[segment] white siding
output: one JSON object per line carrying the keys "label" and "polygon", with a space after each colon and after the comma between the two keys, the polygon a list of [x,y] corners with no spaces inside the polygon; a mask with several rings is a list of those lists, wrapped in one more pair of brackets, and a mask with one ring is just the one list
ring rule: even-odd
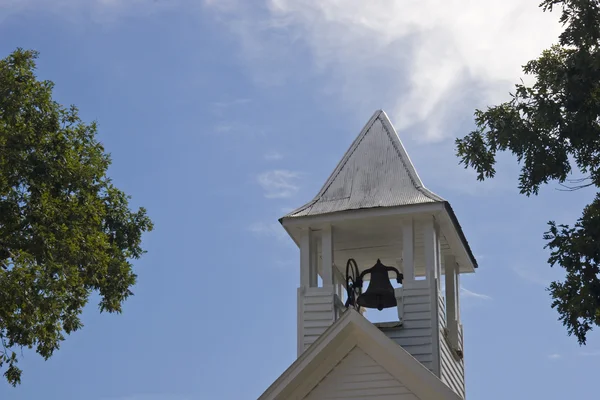
{"label": "white siding", "polygon": [[[435,292],[426,281],[416,281],[413,286],[401,288],[401,305],[402,325],[395,327],[384,327],[380,328],[383,333],[403,348],[424,366],[439,376],[441,380],[460,396],[465,399],[465,386],[464,361],[455,358],[444,333],[446,327],[444,298],[439,292],[437,302],[431,302]],[[300,318],[301,328],[299,344],[303,352],[322,335],[335,321],[336,315],[334,287],[299,289]],[[403,399],[413,399],[413,397],[399,397],[394,391],[396,387],[387,387],[392,383],[385,379],[371,392],[384,397],[365,397],[357,395],[363,391],[361,377],[348,383],[349,387],[357,385],[356,397],[367,399],[373,398],[380,399],[394,398]],[[370,375],[376,368],[367,365],[359,368],[355,373]],[[343,397],[307,397],[310,399],[349,398],[349,393]],[[375,375],[365,385],[379,383],[379,377]],[[459,329],[459,338],[462,348],[462,329]],[[439,360],[439,373],[435,368],[436,360]],[[432,326],[436,320],[440,322],[436,327]]]}
{"label": "white siding", "polygon": [[420,400],[409,389],[391,375],[360,348],[356,346],[304,399],[309,400],[346,399],[361,400]]}
{"label": "white siding", "polygon": [[433,366],[433,336],[431,306],[431,299],[429,286],[424,283],[427,281],[418,281],[414,288],[405,287],[401,289],[402,326],[392,328],[385,328],[381,329],[388,337],[401,346],[410,354],[431,371]]}
{"label": "white siding", "polygon": [[[425,282],[418,281],[413,283],[414,287],[403,287],[400,292],[401,304],[402,326],[387,328],[380,328],[384,334],[401,346],[427,368],[439,376],[442,381],[463,398],[465,397],[464,361],[455,358],[444,335],[444,330],[446,326],[445,317],[445,303],[441,292],[437,294],[437,303],[433,302],[435,310],[432,310],[432,298],[436,292],[431,290]],[[436,320],[434,316],[437,311],[438,328],[439,336],[431,323]],[[438,358],[439,351],[439,374],[434,368],[434,363]],[[462,343],[462,330],[459,330],[459,338]]]}
{"label": "white siding", "polygon": [[[458,360],[455,358],[450,348],[448,340],[444,336],[444,330],[446,326],[445,319],[445,306],[443,297],[440,294],[439,299],[440,343],[441,380],[459,395],[463,398],[465,398],[465,387],[464,362],[462,359]],[[462,333],[459,329],[459,337],[462,338]]]}
{"label": "white siding", "polygon": [[302,310],[301,314],[302,318],[302,336],[301,338],[304,351],[322,335],[333,323],[335,319],[334,302],[334,290],[332,286],[330,287],[308,288],[304,293],[300,293],[300,297]]}

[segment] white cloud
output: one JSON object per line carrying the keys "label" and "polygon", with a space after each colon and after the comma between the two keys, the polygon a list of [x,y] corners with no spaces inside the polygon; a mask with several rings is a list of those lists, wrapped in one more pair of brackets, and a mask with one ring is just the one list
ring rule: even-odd
{"label": "white cloud", "polygon": [[367,115],[376,109],[385,107],[400,130],[422,123],[425,130],[421,140],[439,140],[452,135],[457,123],[472,115],[473,107],[480,107],[506,99],[508,92],[522,75],[521,66],[556,41],[561,28],[558,22],[558,13],[542,13],[537,1],[505,0],[372,0],[263,0],[260,4],[238,0],[206,0],[202,3],[189,0],[54,0],[0,0],[0,5],[10,13],[34,9],[45,9],[67,19],[93,20],[97,22],[114,22],[124,15],[136,17],[160,13],[173,8],[183,9],[188,13],[202,13],[198,8],[201,3],[237,37],[246,64],[251,66],[255,76],[263,84],[276,84],[298,75],[294,66],[307,60],[307,50],[314,73],[325,75],[327,84],[322,90],[338,100],[352,112]]}
{"label": "white cloud", "polygon": [[513,272],[522,279],[531,283],[541,286],[548,287],[552,280],[528,268],[513,267]]}
{"label": "white cloud", "polygon": [[254,73],[260,81],[271,83],[293,75],[283,70],[292,66],[292,61],[280,61],[296,55],[290,48],[309,50],[315,72],[325,74],[331,85],[323,89],[342,101],[352,110],[367,114],[378,108],[386,108],[401,131],[417,123],[425,123],[426,140],[438,140],[447,136],[461,106],[471,115],[473,106],[481,106],[506,99],[508,92],[522,75],[521,66],[557,40],[560,29],[557,13],[543,13],[535,1],[507,0],[399,0],[395,1],[333,0],[264,0],[265,8],[251,7],[243,0],[212,1],[205,1],[205,5],[216,13],[239,39],[246,62],[252,65]]}
{"label": "white cloud", "polygon": [[485,300],[490,300],[493,298],[489,296],[484,294],[474,292],[467,289],[461,286],[460,290],[461,298],[471,298]]}
{"label": "white cloud", "polygon": [[266,153],[264,157],[266,161],[275,161],[283,159],[283,155],[280,153],[276,151],[272,151],[267,153]]}
{"label": "white cloud", "polygon": [[297,193],[300,187],[294,182],[299,178],[300,174],[297,172],[286,170],[272,170],[263,173],[258,176],[257,180],[259,184],[265,191],[265,197],[270,198],[287,198],[291,197]]}
{"label": "white cloud", "polygon": [[555,353],[548,355],[548,359],[552,360],[556,360],[561,358],[563,357],[559,354]]}

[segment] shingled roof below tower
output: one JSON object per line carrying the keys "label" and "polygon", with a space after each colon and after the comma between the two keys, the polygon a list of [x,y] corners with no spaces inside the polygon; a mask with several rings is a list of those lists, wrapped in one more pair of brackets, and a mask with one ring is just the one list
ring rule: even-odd
{"label": "shingled roof below tower", "polygon": [[350,147],[320,191],[312,201],[286,215],[284,218],[290,218],[325,214],[342,211],[381,207],[389,207],[438,202],[445,202],[444,199],[424,187],[392,124],[383,110],[377,110]]}

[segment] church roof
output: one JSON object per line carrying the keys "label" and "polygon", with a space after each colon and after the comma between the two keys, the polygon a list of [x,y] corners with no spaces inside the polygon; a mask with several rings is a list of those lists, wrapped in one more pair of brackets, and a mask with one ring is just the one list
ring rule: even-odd
{"label": "church roof", "polygon": [[336,373],[336,369],[343,367],[344,361],[353,355],[366,355],[373,365],[366,366],[363,362],[359,369],[364,374],[373,373],[374,367],[386,372],[386,378],[397,381],[395,389],[404,389],[401,395],[394,390],[394,395],[385,396],[381,398],[424,400],[462,400],[457,394],[403,348],[391,340],[374,325],[353,309],[349,309],[336,321],[260,396],[259,400],[314,399],[325,398],[324,393],[319,393],[319,386],[324,387],[324,392],[335,390],[336,398],[358,398],[361,394],[355,382],[353,392],[345,394],[349,397],[342,396],[345,387],[327,385],[327,378]]}
{"label": "church roof", "polygon": [[348,150],[320,191],[312,201],[286,215],[284,218],[310,216],[350,210],[380,207],[389,207],[446,201],[425,187],[419,177],[398,135],[384,111],[378,110],[373,115]]}

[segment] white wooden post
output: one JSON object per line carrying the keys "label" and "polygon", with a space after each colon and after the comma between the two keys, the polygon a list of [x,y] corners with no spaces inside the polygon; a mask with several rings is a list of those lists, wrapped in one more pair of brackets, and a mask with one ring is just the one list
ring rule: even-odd
{"label": "white wooden post", "polygon": [[323,287],[329,286],[333,285],[333,271],[334,259],[333,236],[333,229],[330,225],[321,230],[321,240],[322,262],[322,275]]}
{"label": "white wooden post", "polygon": [[311,237],[310,273],[310,287],[318,287],[318,269],[319,265],[318,252],[318,240],[317,236],[313,230]]}
{"label": "white wooden post", "polygon": [[438,249],[438,239],[437,237],[433,219],[428,219],[423,222],[424,257],[427,279],[432,281],[439,278],[439,271],[437,251]]}
{"label": "white wooden post", "polygon": [[440,377],[441,365],[440,349],[439,308],[439,288],[440,272],[438,252],[438,238],[433,217],[423,220],[423,229],[424,255],[426,272],[430,295],[430,303],[432,328],[432,351],[433,355],[432,368],[432,372]]}
{"label": "white wooden post", "polygon": [[455,280],[456,296],[455,304],[456,310],[456,318],[457,322],[460,322],[460,292],[461,288],[460,283],[460,277],[458,264],[455,264],[455,270],[456,272],[454,276],[455,276]]}
{"label": "white wooden post", "polygon": [[458,291],[459,289],[457,285],[457,264],[453,255],[447,255],[444,257],[445,269],[445,278],[446,300],[446,314],[447,326],[449,333],[449,337],[451,344],[458,349],[458,315],[457,311],[458,303]]}
{"label": "white wooden post", "polygon": [[410,282],[414,281],[415,277],[414,268],[414,224],[412,218],[402,223],[403,248],[402,259],[402,263],[404,279],[405,282]]}
{"label": "white wooden post", "polygon": [[437,222],[434,221],[435,239],[436,264],[436,276],[438,279],[438,290],[440,290],[442,273],[442,256],[441,249],[440,232],[440,228]]}
{"label": "white wooden post", "polygon": [[314,234],[312,230],[309,228],[302,232],[300,243],[300,287],[317,287],[316,256]]}

